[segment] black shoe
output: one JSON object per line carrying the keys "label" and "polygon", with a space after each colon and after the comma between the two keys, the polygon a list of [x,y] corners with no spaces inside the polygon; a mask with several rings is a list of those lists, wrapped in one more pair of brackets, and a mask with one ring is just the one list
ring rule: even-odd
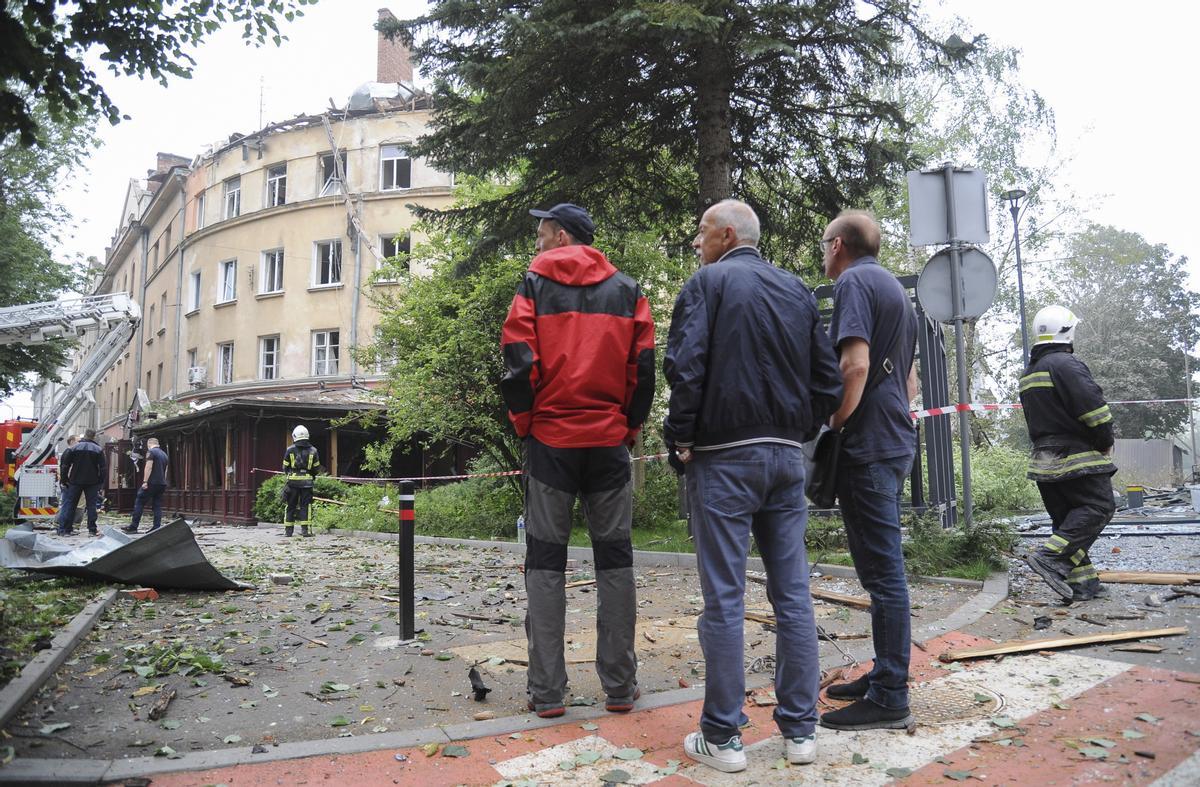
{"label": "black shoe", "polygon": [[859,700],[865,698],[869,685],[869,675],[865,674],[854,680],[846,683],[832,684],[826,689],[826,695],[829,699],[844,700]]}
{"label": "black shoe", "polygon": [[1032,552],[1025,557],[1025,563],[1037,574],[1057,593],[1069,602],[1073,599],[1073,591],[1071,587],[1065,580],[1064,574],[1059,571],[1052,561],[1036,552]]}
{"label": "black shoe", "polygon": [[822,727],[839,730],[900,729],[905,729],[916,723],[907,706],[900,709],[891,709],[885,708],[868,699],[864,698],[838,710],[828,712],[820,716],[819,722]]}
{"label": "black shoe", "polygon": [[148,533],[153,532],[155,531],[161,527],[160,525],[155,525],[150,528],[147,532]]}
{"label": "black shoe", "polygon": [[134,534],[138,533],[138,528],[131,526],[126,526],[128,527],[121,528],[121,532],[129,534]]}
{"label": "black shoe", "polygon": [[1100,585],[1098,581],[1093,584],[1089,583],[1071,584],[1073,593],[1072,602],[1084,602],[1099,598],[1105,598],[1109,595],[1107,589]]}

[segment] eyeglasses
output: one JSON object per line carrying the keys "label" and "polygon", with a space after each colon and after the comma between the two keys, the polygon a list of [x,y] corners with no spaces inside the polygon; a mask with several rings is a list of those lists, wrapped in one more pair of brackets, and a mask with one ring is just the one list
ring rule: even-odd
{"label": "eyeglasses", "polygon": [[833,242],[837,239],[836,235],[834,238],[824,239],[820,239],[820,248],[822,253],[825,253]]}

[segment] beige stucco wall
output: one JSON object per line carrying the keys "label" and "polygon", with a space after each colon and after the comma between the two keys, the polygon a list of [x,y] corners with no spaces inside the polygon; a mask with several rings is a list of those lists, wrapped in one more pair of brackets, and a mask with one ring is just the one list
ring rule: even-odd
{"label": "beige stucco wall", "polygon": [[[223,387],[231,393],[249,387],[312,386],[314,330],[339,330],[339,378],[355,372],[351,351],[356,323],[358,343],[370,343],[378,318],[368,298],[370,289],[394,285],[369,283],[378,260],[364,242],[356,258],[345,199],[340,195],[320,197],[320,157],[332,149],[324,127],[319,124],[276,132],[235,145],[203,158],[172,187],[170,198],[153,200],[143,219],[148,231],[144,239],[135,227],[113,248],[102,292],[119,290],[126,282],[143,307],[144,321],[138,337],[96,391],[102,425],[124,416],[138,387],[146,388],[146,372],[151,372],[150,398],[219,395],[218,344],[234,343],[233,383]],[[441,209],[450,203],[452,179],[416,159],[411,163],[411,189],[380,191],[380,146],[409,143],[423,131],[428,112],[401,112],[363,116],[332,124],[333,136],[346,155],[348,190],[361,213],[364,232],[377,253],[381,237],[408,234],[414,222],[408,202]],[[314,286],[316,242],[336,239],[342,242],[342,280],[337,286]],[[284,249],[283,292],[261,294],[264,250]],[[259,339],[266,336],[280,337],[279,377],[270,383],[260,380]],[[266,169],[287,162],[287,197],[283,206],[266,207]],[[220,265],[226,260],[237,260],[235,300],[218,303]],[[240,177],[242,210],[237,217],[222,219],[225,181]],[[206,368],[208,385],[198,391],[188,384],[189,350],[196,350],[196,365]],[[192,308],[192,275],[200,272],[199,308]],[[164,254],[164,232],[170,223],[172,250]],[[160,243],[158,267],[152,266],[155,241]],[[148,254],[145,281],[141,277],[142,253]],[[158,364],[164,369],[160,391]],[[357,265],[361,289],[355,289]],[[356,370],[369,376],[375,369]]]}
{"label": "beige stucco wall", "polygon": [[[179,267],[179,242],[183,235],[182,210],[184,205],[182,174],[171,174],[147,202],[136,223],[127,222],[118,233],[115,244],[109,251],[106,270],[100,292],[129,292],[142,308],[142,321],[133,340],[93,393],[96,400],[94,422],[100,428],[110,427],[123,419],[138,388],[144,388],[151,399],[177,394],[174,382],[174,353],[171,345],[178,313],[176,295]],[[76,355],[76,364],[95,343],[96,337],[89,335]]]}
{"label": "beige stucco wall", "polygon": [[[185,301],[190,307],[191,273],[200,272],[200,308],[185,313],[181,357],[194,348],[198,365],[207,368],[208,390],[218,386],[218,344],[234,342],[234,385],[260,381],[259,338],[278,335],[280,339],[279,377],[283,381],[308,381],[313,372],[313,331],[339,331],[339,377],[352,374],[355,300],[358,296],[357,342],[370,342],[377,318],[364,291],[376,285],[368,284],[377,256],[363,244],[356,258],[353,237],[349,235],[346,200],[340,195],[321,197],[320,156],[332,150],[324,127],[317,125],[267,136],[262,141],[262,158],[254,147],[237,145],[213,156],[202,165],[205,181],[204,228],[189,237],[184,259]],[[429,116],[424,112],[367,116],[331,124],[332,134],[346,154],[348,192],[361,199],[362,227],[377,252],[380,236],[407,233],[414,221],[407,202],[442,208],[449,203],[451,178],[427,167],[421,159],[412,161],[411,189],[380,192],[380,145],[409,143],[421,133]],[[342,283],[322,286],[315,284],[316,243],[340,239],[342,248]],[[284,249],[283,293],[261,294],[265,250]],[[287,203],[281,206],[266,208],[266,169],[283,162],[287,163]],[[237,260],[237,289],[235,302],[217,304],[221,262]],[[235,176],[241,179],[241,216],[221,221],[226,181]],[[362,293],[354,289],[356,265]]]}

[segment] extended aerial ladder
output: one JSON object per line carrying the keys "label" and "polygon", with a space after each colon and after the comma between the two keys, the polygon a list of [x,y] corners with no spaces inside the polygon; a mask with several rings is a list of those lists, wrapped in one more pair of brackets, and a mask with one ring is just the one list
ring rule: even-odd
{"label": "extended aerial ladder", "polygon": [[57,497],[58,485],[54,470],[43,465],[63,432],[94,399],[91,391],[120,356],[133,337],[141,317],[140,307],[124,292],[0,308],[0,345],[41,343],[57,337],[81,337],[91,330],[99,330],[101,335],[65,389],[61,391],[33,431],[26,435],[16,453],[18,488],[21,505],[46,511],[45,499]]}

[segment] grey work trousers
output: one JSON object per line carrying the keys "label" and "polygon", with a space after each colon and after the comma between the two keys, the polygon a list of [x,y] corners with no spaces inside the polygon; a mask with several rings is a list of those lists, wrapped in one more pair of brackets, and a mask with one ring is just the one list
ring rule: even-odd
{"label": "grey work trousers", "polygon": [[566,602],[565,575],[574,501],[580,498],[592,542],[598,603],[596,626],[596,670],[609,700],[632,700],[636,690],[636,660],[634,640],[637,607],[631,543],[632,496],[629,454],[624,446],[588,448],[553,448],[531,437],[526,439],[525,476],[526,559],[525,577],[528,605],[525,626],[528,643],[528,695],[536,710],[562,705],[568,688],[564,651]]}

